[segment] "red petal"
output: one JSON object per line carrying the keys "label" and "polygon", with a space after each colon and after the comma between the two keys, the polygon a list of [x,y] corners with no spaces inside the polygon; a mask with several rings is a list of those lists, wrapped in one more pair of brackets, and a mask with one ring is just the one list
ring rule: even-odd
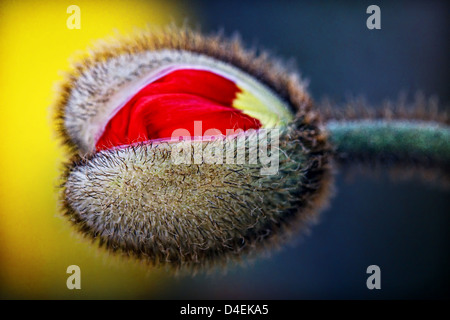
{"label": "red petal", "polygon": [[[203,70],[184,69],[174,71],[147,85],[128,101],[120,111],[108,122],[102,135],[96,145],[97,150],[103,150],[117,146],[181,135],[173,132],[178,129],[186,129],[190,136],[204,135],[208,129],[217,129],[223,134],[227,134],[227,129],[240,129],[244,130],[261,128],[261,123],[256,119],[244,114],[239,110],[232,107],[232,103],[240,89],[236,86],[234,82],[212,72]],[[194,127],[194,121],[201,121],[201,129]]]}

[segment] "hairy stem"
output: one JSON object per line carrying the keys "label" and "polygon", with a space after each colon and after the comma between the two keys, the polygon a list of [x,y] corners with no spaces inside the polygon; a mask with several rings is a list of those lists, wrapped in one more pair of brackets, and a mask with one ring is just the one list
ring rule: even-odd
{"label": "hairy stem", "polygon": [[357,161],[362,160],[367,161],[400,162],[404,161],[434,166],[443,166],[447,169],[450,163],[450,126],[432,121],[396,120],[370,119],[362,120],[329,120],[326,124],[331,140],[335,147],[338,159],[342,161]]}

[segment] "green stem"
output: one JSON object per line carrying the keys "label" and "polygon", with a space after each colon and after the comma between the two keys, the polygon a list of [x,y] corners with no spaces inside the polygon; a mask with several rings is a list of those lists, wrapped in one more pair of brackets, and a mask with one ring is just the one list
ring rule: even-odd
{"label": "green stem", "polygon": [[343,121],[331,120],[325,125],[329,131],[331,141],[335,146],[338,158],[342,159],[353,160],[364,159],[371,160],[384,159],[406,161],[410,160],[429,164],[446,165],[450,165],[450,127],[445,125],[432,122],[400,120],[357,120]]}

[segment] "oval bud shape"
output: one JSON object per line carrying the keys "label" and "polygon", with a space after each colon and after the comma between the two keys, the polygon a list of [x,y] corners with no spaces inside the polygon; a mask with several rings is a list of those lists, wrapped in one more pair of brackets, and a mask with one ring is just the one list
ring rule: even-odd
{"label": "oval bud shape", "polygon": [[307,226],[325,203],[330,191],[330,148],[320,120],[300,78],[283,68],[280,63],[243,49],[238,42],[215,37],[208,37],[186,30],[167,30],[157,33],[144,33],[97,49],[76,66],[62,87],[63,93],[57,105],[60,132],[74,152],[74,159],[68,166],[64,176],[62,196],[66,214],[81,232],[113,251],[122,252],[156,264],[169,264],[177,268],[200,269],[239,260],[243,254],[251,254],[285,241],[291,231]]}

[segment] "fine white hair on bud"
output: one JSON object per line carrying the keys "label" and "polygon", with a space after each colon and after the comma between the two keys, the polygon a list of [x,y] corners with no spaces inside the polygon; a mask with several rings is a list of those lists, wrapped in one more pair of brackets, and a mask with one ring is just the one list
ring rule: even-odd
{"label": "fine white hair on bud", "polygon": [[[61,86],[62,92],[56,104],[56,120],[59,132],[73,156],[62,176],[61,197],[65,214],[81,233],[114,252],[120,252],[156,265],[169,265],[177,269],[199,270],[228,263],[284,243],[292,233],[305,228],[315,220],[328,199],[331,191],[331,150],[324,127],[300,77],[266,54],[244,49],[237,40],[230,41],[219,36],[205,36],[187,29],[168,29],[155,33],[145,32],[96,49],[73,68]],[[223,109],[233,115],[208,119],[219,126],[223,121],[231,121],[231,130],[238,129],[238,120],[233,124],[234,116],[244,114],[244,120],[258,127],[240,131],[236,134],[199,139],[150,139],[128,144],[119,142],[120,130],[109,137],[118,141],[109,148],[95,149],[99,134],[141,88],[152,81],[161,70],[167,70],[167,66],[198,68],[212,72],[209,76],[235,90],[230,99],[221,97],[222,90],[210,90],[214,103],[221,101]],[[183,120],[190,112],[165,114],[165,109],[155,109],[165,122],[158,123],[158,128],[171,127],[173,119]],[[119,127],[128,130],[134,123],[119,122]],[[202,95],[194,101],[204,101]],[[207,83],[201,83],[202,87],[209,88]],[[122,117],[128,122],[132,117]],[[145,117],[153,117],[150,111]]]}
{"label": "fine white hair on bud", "polygon": [[[245,140],[244,158],[249,159],[249,154],[257,147],[258,139],[255,133],[225,138],[219,146],[224,149],[220,166],[203,157],[195,164],[195,150],[205,150],[219,144],[219,140],[206,142],[200,141],[184,141],[173,143],[144,144],[126,148],[99,152],[89,158],[76,161],[69,168],[64,190],[67,216],[85,233],[98,240],[108,248],[129,253],[140,258],[144,258],[156,264],[169,263],[177,267],[197,268],[239,259],[241,253],[249,253],[251,249],[267,248],[289,235],[291,231],[306,227],[315,220],[317,210],[325,204],[329,191],[329,181],[323,181],[326,170],[326,154],[302,153],[308,148],[308,137],[290,129],[282,133],[278,151],[280,155],[278,172],[271,175],[262,174],[260,162],[239,164],[237,157],[240,153],[238,140],[243,136]],[[188,150],[189,163],[174,163],[173,150]],[[234,161],[226,160],[227,150],[231,149]]]}

